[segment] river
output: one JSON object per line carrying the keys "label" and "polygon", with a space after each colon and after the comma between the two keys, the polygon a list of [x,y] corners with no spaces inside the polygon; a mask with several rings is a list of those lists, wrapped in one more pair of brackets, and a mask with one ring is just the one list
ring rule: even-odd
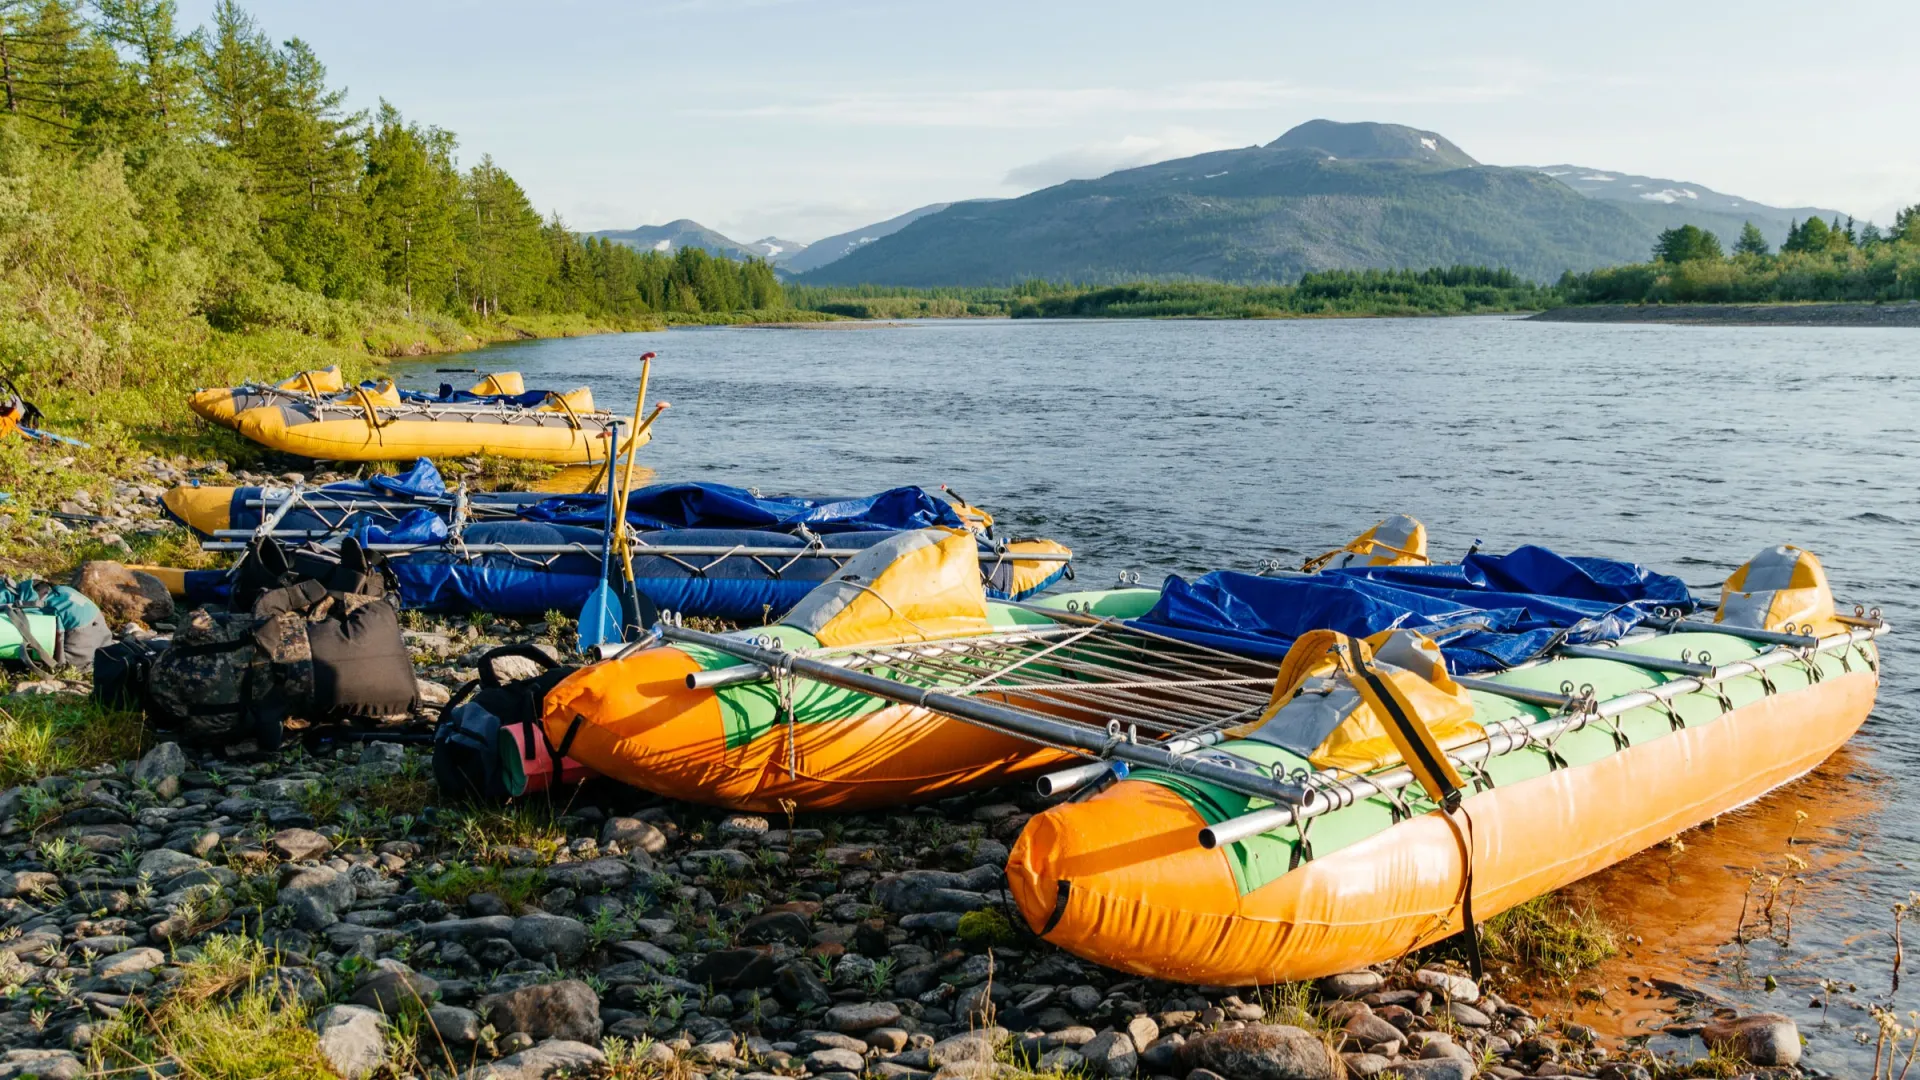
{"label": "river", "polygon": [[[1851,745],[1810,778],[1684,839],[1685,849],[1658,848],[1589,880],[1585,888],[1634,941],[1577,987],[1602,987],[1600,1000],[1566,996],[1561,1006],[1605,1030],[1633,1033],[1660,1013],[1647,978],[1679,979],[1729,1003],[1786,1012],[1809,1034],[1808,1062],[1842,1074],[1864,1070],[1873,1053],[1851,1035],[1872,1025],[1850,1002],[1887,1001],[1892,959],[1890,906],[1920,887],[1920,624],[1915,624],[1920,518],[1920,333],[1898,329],[1697,327],[1565,324],[1498,318],[1271,321],[953,321],[852,329],[709,329],[524,342],[410,367],[402,381],[429,386],[453,363],[524,371],[529,386],[591,386],[601,404],[631,411],[640,353],[655,350],[654,392],[673,404],[644,455],[662,479],[711,479],[774,492],[837,494],[946,483],[1023,534],[1048,534],[1077,548],[1080,585],[1100,588],[1127,570],[1146,576],[1259,567],[1337,546],[1390,511],[1407,511],[1428,523],[1436,558],[1456,558],[1477,540],[1495,552],[1534,541],[1568,553],[1631,558],[1709,587],[1762,547],[1789,540],[1821,555],[1841,603],[1877,605],[1910,630],[1885,641],[1887,674],[1877,711]],[[1786,874],[1772,936],[1734,944],[1741,907],[1755,875]],[[1823,1020],[1817,984],[1825,977],[1852,984]],[[1920,1009],[1920,965],[1911,964],[1896,1006]]]}

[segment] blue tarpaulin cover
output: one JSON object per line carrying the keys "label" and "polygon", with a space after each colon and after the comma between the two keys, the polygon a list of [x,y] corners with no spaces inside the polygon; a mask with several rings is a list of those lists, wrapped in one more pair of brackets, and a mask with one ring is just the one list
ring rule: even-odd
{"label": "blue tarpaulin cover", "polygon": [[1278,661],[1301,633],[1328,628],[1361,637],[1396,627],[1421,630],[1438,640],[1453,671],[1468,673],[1503,669],[1536,657],[1556,644],[1614,640],[1629,631],[1657,606],[1688,610],[1695,604],[1684,582],[1626,562],[1592,558],[1568,558],[1539,546],[1524,546],[1504,556],[1472,554],[1461,563],[1418,567],[1360,567],[1299,576],[1266,577],[1228,571],[1211,572],[1191,582],[1170,575],[1157,605],[1137,622],[1146,629],[1236,653]]}
{"label": "blue tarpaulin cover", "polygon": [[[880,530],[895,531],[935,527],[964,528],[964,523],[951,503],[918,487],[900,487],[862,498],[807,498],[783,496],[758,496],[744,489],[716,483],[675,483],[646,486],[631,493],[627,505],[627,521],[640,529],[717,528],[794,531],[802,527],[819,534]],[[526,508],[526,518],[562,524],[597,524],[605,520],[606,495],[580,494],[552,499]]]}

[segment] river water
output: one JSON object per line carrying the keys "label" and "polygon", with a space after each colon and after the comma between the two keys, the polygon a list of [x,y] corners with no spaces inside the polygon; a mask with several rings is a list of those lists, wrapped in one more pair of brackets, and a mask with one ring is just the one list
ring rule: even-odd
{"label": "river water", "polygon": [[[776,492],[854,495],[901,484],[950,485],[1022,534],[1052,535],[1077,549],[1080,585],[1101,588],[1129,570],[1147,578],[1285,562],[1338,545],[1390,512],[1407,511],[1428,523],[1436,558],[1456,558],[1476,539],[1495,552],[1533,541],[1569,553],[1629,558],[1710,586],[1762,547],[1789,540],[1821,555],[1841,603],[1877,605],[1911,632],[1888,639],[1881,704],[1856,740],[1812,777],[1718,823],[1590,879],[1584,890],[1632,937],[1622,955],[1573,985],[1603,991],[1599,999],[1541,988],[1541,998],[1609,1031],[1640,1032],[1665,1002],[1647,979],[1675,979],[1742,1008],[1766,1007],[1792,1015],[1810,1037],[1807,1061],[1840,1073],[1864,1072],[1873,1052],[1851,1034],[1871,1027],[1857,1003],[1888,1000],[1893,955],[1890,906],[1920,887],[1920,624],[1915,624],[1920,517],[1920,333],[1898,329],[1696,327],[1564,324],[1501,318],[1251,321],[954,321],[852,329],[707,329],[516,343],[459,358],[488,370],[521,369],[532,387],[591,386],[602,405],[631,410],[640,353],[655,350],[654,394],[673,403],[644,454],[661,479],[709,479]],[[1783,875],[1771,937],[1759,916],[1767,875]],[[1896,1006],[1920,1009],[1920,964],[1910,964]],[[1814,1003],[1823,977],[1849,984],[1826,1013]],[[416,386],[457,378],[420,363],[403,380]]]}

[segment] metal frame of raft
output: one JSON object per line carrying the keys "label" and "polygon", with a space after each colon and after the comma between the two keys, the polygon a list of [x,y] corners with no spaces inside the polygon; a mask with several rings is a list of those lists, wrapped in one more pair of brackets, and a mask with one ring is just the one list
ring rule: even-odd
{"label": "metal frame of raft", "polygon": [[[751,558],[776,577],[802,559],[829,558],[839,564],[864,553],[866,549],[837,549],[827,546],[823,538],[807,532],[808,546],[799,548],[734,545],[650,545],[637,536],[633,541],[633,555],[666,558],[699,577],[732,557]],[[403,555],[424,552],[443,552],[463,557],[499,554],[520,557],[542,565],[561,555],[584,555],[600,561],[601,551],[586,544],[464,544],[460,533],[473,506],[463,486],[453,496],[431,505],[454,507],[449,539],[439,544],[366,544],[363,549],[374,553]],[[312,541],[345,535],[339,531],[281,530],[276,527],[298,505],[312,509],[311,494],[296,486],[277,504],[273,513],[252,530],[217,530],[214,536],[235,538],[201,543],[202,551],[243,552],[250,544],[237,537],[287,539]],[[1012,552],[997,543],[992,550],[992,563],[982,565],[987,573],[1007,562],[1066,563],[1074,557],[1068,552]],[[686,560],[697,558],[710,560],[698,566]],[[379,500],[369,500],[376,505],[387,506]]]}
{"label": "metal frame of raft", "polygon": [[[1226,729],[1255,719],[1266,705],[1279,666],[1166,637],[1111,619],[1020,603],[1016,606],[1073,626],[1000,632],[971,638],[796,652],[780,650],[772,639],[746,640],[662,625],[665,639],[700,646],[749,662],[687,676],[690,688],[711,688],[753,681],[798,677],[942,714],[971,724],[1098,759],[1041,778],[1042,793],[1067,792],[1112,772],[1112,761],[1184,774],[1275,805],[1202,828],[1196,840],[1209,850],[1309,820],[1376,795],[1391,795],[1418,783],[1405,765],[1369,775],[1327,770],[1276,777],[1263,765],[1211,747]],[[1661,684],[1597,702],[1591,688],[1562,683],[1560,694],[1456,675],[1460,686],[1555,711],[1542,722],[1519,716],[1482,724],[1483,738],[1444,752],[1457,765],[1467,766],[1530,748],[1552,749],[1559,737],[1648,705],[1665,708],[1676,728],[1685,724],[1670,702],[1689,693],[1713,693],[1726,710],[1732,706],[1720,684],[1758,673],[1769,695],[1775,691],[1765,671],[1786,663],[1810,663],[1816,655],[1846,651],[1891,631],[1877,609],[1856,608],[1845,632],[1822,636],[1691,621],[1664,610],[1649,621],[1664,631],[1717,633],[1775,647],[1750,658],[1716,666],[1707,653],[1677,661],[1603,646],[1562,645],[1558,656],[1601,659],[1675,677]]]}

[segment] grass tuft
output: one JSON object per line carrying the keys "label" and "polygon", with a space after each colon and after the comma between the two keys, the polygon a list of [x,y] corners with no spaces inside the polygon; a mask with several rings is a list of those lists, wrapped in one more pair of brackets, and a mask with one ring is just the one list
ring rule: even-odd
{"label": "grass tuft", "polygon": [[9,699],[0,710],[0,786],[9,786],[79,769],[137,757],[145,745],[147,732],[140,713],[106,709],[86,698],[68,694],[26,696]]}
{"label": "grass tuft", "polygon": [[308,1011],[297,1001],[283,1000],[266,978],[275,960],[257,940],[216,934],[200,948],[198,956],[188,961],[162,1001],[150,1009],[135,1005],[102,1026],[89,1050],[91,1075],[172,1075],[202,1080],[253,1080],[263,1077],[331,1077],[319,1050],[317,1035],[307,1027]]}
{"label": "grass tuft", "polygon": [[1483,926],[1483,945],[1488,960],[1508,966],[1524,977],[1530,975],[1568,978],[1618,953],[1617,934],[1588,900],[1557,891],[1528,901],[1488,920]]}

